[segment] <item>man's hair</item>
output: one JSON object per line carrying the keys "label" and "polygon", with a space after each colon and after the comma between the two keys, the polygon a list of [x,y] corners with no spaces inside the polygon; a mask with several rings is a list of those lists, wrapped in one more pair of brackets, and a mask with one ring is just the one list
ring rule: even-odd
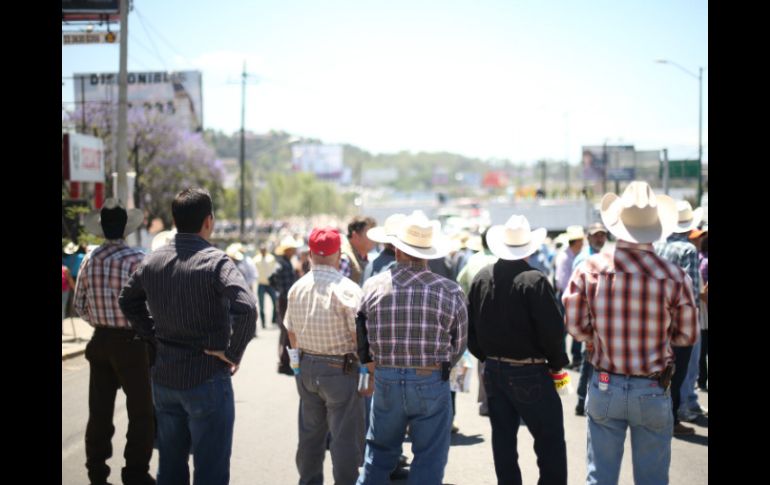
{"label": "man's hair", "polygon": [[359,233],[363,230],[376,226],[376,222],[373,218],[369,217],[360,216],[356,216],[348,225],[348,230],[347,237],[351,238],[354,232]]}
{"label": "man's hair", "polygon": [[481,236],[482,247],[485,249],[489,249],[487,241],[487,235],[489,230],[489,226],[481,233],[480,238]]}
{"label": "man's hair", "polygon": [[340,256],[339,250],[332,254],[324,256],[310,252],[308,253],[311,261],[317,265],[325,265],[332,266]]}
{"label": "man's hair", "polygon": [[127,213],[125,209],[119,206],[112,208],[102,208],[100,212],[100,222],[105,238],[109,240],[118,239],[122,239],[126,224],[127,224]]}
{"label": "man's hair", "polygon": [[208,191],[204,189],[195,187],[191,187],[183,190],[177,194],[172,204],[172,214],[178,233],[191,233],[195,234],[200,232],[204,221],[208,216],[212,214],[212,200]]}

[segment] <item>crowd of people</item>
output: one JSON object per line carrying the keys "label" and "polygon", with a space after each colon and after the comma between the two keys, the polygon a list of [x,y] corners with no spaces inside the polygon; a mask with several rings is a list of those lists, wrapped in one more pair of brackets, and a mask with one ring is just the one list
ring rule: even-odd
{"label": "crowd of people", "polygon": [[[444,234],[440,224],[420,211],[389,216],[381,225],[368,216],[355,216],[346,226],[284,227],[252,248],[236,242],[220,250],[210,242],[215,226],[211,196],[204,190],[190,187],[178,193],[171,206],[176,229],[158,234],[149,254],[128,246],[124,238],[141,224],[141,212],[109,199],[86,220],[86,230],[106,240],[88,253],[74,244],[64,248],[62,270],[62,319],[71,292],[73,309],[96,329],[85,353],[90,366],[89,419],[85,436],[88,477],[93,485],[108,483],[114,400],[119,387],[126,393],[129,425],[122,478],[124,484],[189,484],[188,455],[193,454],[195,484],[228,484],[234,424],[234,398],[231,380],[257,328],[280,327],[277,371],[294,378],[299,396],[297,466],[300,484],[322,484],[324,453],[331,452],[335,484],[380,484],[408,476],[410,483],[441,484],[455,422],[455,392],[465,392],[474,355],[479,383],[479,414],[489,417],[492,433],[492,454],[499,483],[521,483],[516,434],[523,421],[532,434],[542,484],[567,484],[567,460],[562,403],[555,386],[565,367],[580,371],[576,415],[587,416],[587,483],[617,483],[626,429],[630,427],[635,483],[668,484],[672,437],[696,432],[682,424],[708,412],[698,404],[696,389],[708,390],[708,231],[702,224],[702,210],[654,192],[645,182],[631,182],[621,195],[605,194],[601,204],[601,221],[587,227],[571,226],[551,241],[544,228],[531,228],[526,217],[514,214],[503,224]],[[413,457],[407,474],[401,448],[408,433]],[[154,440],[160,458],[156,478],[148,473]],[[272,299],[273,315],[265,314],[265,297]],[[567,333],[574,342],[567,352]]]}

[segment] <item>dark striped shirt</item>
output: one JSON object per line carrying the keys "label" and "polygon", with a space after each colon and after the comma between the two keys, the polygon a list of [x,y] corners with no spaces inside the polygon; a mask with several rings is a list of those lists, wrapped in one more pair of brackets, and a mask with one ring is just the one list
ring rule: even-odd
{"label": "dark striped shirt", "polygon": [[144,337],[154,337],[158,344],[156,361],[153,370],[153,381],[161,385],[178,389],[188,389],[203,382],[216,373],[225,371],[228,365],[217,357],[206,355],[203,350],[223,350],[228,359],[236,363],[240,361],[247,345],[254,336],[256,328],[257,303],[240,272],[224,252],[216,248],[196,234],[179,233],[172,242],[148,255],[120,294],[120,306],[133,327]]}

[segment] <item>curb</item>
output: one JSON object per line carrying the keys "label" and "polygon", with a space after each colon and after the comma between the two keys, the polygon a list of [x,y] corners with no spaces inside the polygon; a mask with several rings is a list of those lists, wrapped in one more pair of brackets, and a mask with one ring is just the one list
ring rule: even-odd
{"label": "curb", "polygon": [[64,354],[62,354],[62,361],[77,357],[84,354],[85,353],[85,349],[80,349],[82,350],[78,350]]}

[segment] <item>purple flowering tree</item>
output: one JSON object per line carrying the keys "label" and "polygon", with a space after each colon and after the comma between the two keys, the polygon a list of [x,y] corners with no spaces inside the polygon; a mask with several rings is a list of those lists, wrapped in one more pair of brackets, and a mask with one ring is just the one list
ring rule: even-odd
{"label": "purple flowering tree", "polygon": [[[206,143],[201,133],[192,133],[171,117],[155,111],[146,110],[142,107],[135,107],[128,110],[128,171],[137,171],[135,194],[135,204],[146,212],[149,221],[157,217],[161,218],[168,229],[172,224],[171,203],[175,195],[184,188],[191,186],[203,187],[209,190],[216,205],[222,200],[224,171],[221,161],[217,160],[213,148]],[[89,105],[85,109],[85,133],[103,138],[105,148],[106,194],[112,194],[112,178],[109,174],[116,170],[116,155],[117,109],[115,105]],[[69,121],[83,131],[83,114],[80,110],[70,113]]]}

